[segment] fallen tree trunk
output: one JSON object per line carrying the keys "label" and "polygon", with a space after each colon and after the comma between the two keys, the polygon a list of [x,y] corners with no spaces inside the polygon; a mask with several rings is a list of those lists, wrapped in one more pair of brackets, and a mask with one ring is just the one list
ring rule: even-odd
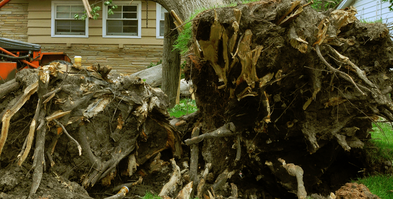
{"label": "fallen tree trunk", "polygon": [[[196,100],[200,113],[201,119],[200,136],[186,139],[185,144],[192,144],[203,141],[200,151],[205,163],[211,164],[211,175],[217,178],[225,171],[235,175],[227,179],[228,183],[233,183],[239,187],[239,197],[269,196],[283,198],[305,198],[306,192],[327,194],[358,175],[358,170],[369,166],[359,154],[364,154],[362,148],[370,137],[371,122],[377,117],[383,117],[393,122],[392,83],[392,44],[387,27],[380,23],[371,24],[361,23],[355,16],[356,12],[355,8],[318,13],[310,7],[310,3],[303,0],[264,0],[235,7],[218,8],[206,11],[198,15],[193,22],[193,54],[188,57],[187,69],[196,91]],[[217,189],[214,194],[229,197],[231,192]],[[197,196],[208,195],[204,188]],[[296,167],[295,174],[288,166]],[[203,186],[214,187],[211,182]],[[233,128],[225,127],[232,123]]]}
{"label": "fallen tree trunk", "polygon": [[[140,78],[148,84],[153,87],[160,87],[162,83],[162,64],[159,64],[159,65],[151,67],[146,69],[130,75],[131,77]],[[189,97],[191,94],[190,90],[192,87],[192,81],[186,81],[182,78],[180,81],[180,95],[183,97]]]}

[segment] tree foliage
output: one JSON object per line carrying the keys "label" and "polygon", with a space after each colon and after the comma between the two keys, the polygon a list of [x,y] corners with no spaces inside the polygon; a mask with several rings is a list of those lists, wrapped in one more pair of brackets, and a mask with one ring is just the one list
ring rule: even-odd
{"label": "tree foliage", "polygon": [[[101,7],[97,4],[103,1],[99,1],[90,5],[92,10],[90,13],[91,13],[92,17],[94,20],[98,19],[99,15],[99,13],[98,13],[101,9]],[[108,1],[104,1],[104,5],[107,6],[108,6],[108,15],[110,15],[114,14],[113,11],[115,9],[118,7],[117,5],[113,4],[112,0],[106,0]],[[80,19],[85,20],[88,16],[86,11],[83,12],[85,13],[81,16],[78,15],[80,14],[75,14],[74,17],[76,19]]]}
{"label": "tree foliage", "polygon": [[[341,1],[342,0],[315,0],[313,4],[311,5],[315,10],[319,11],[323,11],[327,10],[331,8],[335,8]],[[393,0],[389,0],[391,1]]]}
{"label": "tree foliage", "polygon": [[389,2],[390,3],[389,10],[392,11],[393,11],[393,0],[381,0],[384,2]]}

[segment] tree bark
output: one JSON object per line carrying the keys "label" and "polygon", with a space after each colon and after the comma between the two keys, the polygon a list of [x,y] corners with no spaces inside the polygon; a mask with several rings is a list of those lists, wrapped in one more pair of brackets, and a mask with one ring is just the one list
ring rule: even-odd
{"label": "tree bark", "polygon": [[165,13],[165,20],[164,43],[164,49],[162,67],[162,85],[161,89],[166,93],[169,98],[170,108],[174,106],[177,102],[178,96],[180,93],[178,92],[180,84],[180,54],[179,50],[173,50],[173,46],[178,34],[174,29],[175,27],[173,20],[169,13]]}
{"label": "tree bark", "polygon": [[210,8],[214,6],[226,4],[233,2],[236,2],[236,0],[152,0],[162,5],[165,9],[169,11],[171,10],[175,11],[178,16],[184,21],[190,18],[190,17],[196,10],[200,10],[202,8]]}

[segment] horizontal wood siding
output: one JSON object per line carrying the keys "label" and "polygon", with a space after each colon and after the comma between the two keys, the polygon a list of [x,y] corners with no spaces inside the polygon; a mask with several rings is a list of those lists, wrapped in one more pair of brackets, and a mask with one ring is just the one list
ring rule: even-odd
{"label": "horizontal wood siding", "polygon": [[[149,0],[147,6],[146,1],[142,1],[142,12],[141,14],[142,18],[141,25],[142,31],[141,38],[127,38],[123,39],[113,38],[102,38],[102,17],[96,20],[89,19],[89,38],[75,38],[71,37],[67,38],[51,37],[51,0],[40,0],[29,4],[28,11],[28,22],[27,27],[28,41],[41,44],[48,43],[70,43],[99,44],[136,44],[159,45],[163,45],[163,39],[156,39],[156,3]],[[102,16],[102,12],[99,12],[100,16]]]}
{"label": "horizontal wood siding", "polygon": [[393,21],[393,13],[389,9],[389,5],[391,5],[387,2],[383,2],[380,0],[358,0],[352,5],[357,9],[358,13],[357,15],[356,15],[359,20],[363,20],[367,22],[374,22],[381,19],[383,23],[392,23]]}
{"label": "horizontal wood siding", "polygon": [[27,31],[28,32],[27,28],[28,18],[27,19],[28,13],[27,9],[29,4],[25,1],[12,0],[0,9],[0,37],[1,37],[23,41],[28,41]]}

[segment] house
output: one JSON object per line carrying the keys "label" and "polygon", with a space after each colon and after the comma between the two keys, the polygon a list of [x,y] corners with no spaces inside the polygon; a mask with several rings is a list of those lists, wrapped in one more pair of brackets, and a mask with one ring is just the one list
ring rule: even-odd
{"label": "house", "polygon": [[346,7],[352,6],[356,8],[358,13],[356,16],[359,20],[367,22],[373,22],[382,20],[383,23],[392,23],[393,21],[393,12],[389,10],[390,3],[389,2],[385,2],[381,0],[342,0],[342,2],[338,5],[337,9],[342,9]]}
{"label": "house", "polygon": [[[73,59],[74,56],[82,56],[82,64],[94,64],[107,65],[112,67],[119,72],[128,73],[132,73],[146,68],[149,64],[158,62],[162,58],[163,44],[163,24],[165,9],[158,4],[152,1],[142,0],[113,0],[113,3],[119,7],[114,9],[112,15],[108,15],[108,6],[105,6],[101,0],[99,6],[103,9],[99,11],[99,18],[95,20],[91,19],[82,20],[73,18],[75,14],[83,15],[84,11],[83,1],[79,0],[67,1],[53,0],[12,0],[0,9],[0,37],[20,40],[41,45],[42,51],[65,52]],[[91,0],[90,4],[97,1]]]}

